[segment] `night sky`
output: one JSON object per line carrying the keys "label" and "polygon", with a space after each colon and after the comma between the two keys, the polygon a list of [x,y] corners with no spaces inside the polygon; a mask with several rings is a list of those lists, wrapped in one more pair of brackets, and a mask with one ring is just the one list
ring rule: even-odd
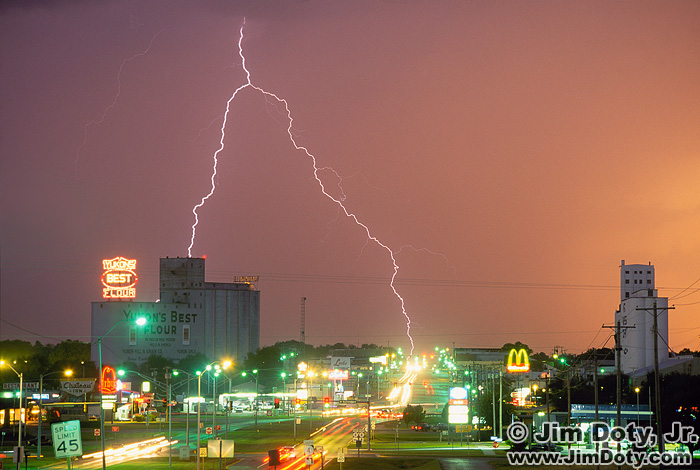
{"label": "night sky", "polygon": [[[404,299],[419,353],[432,346],[495,347],[520,340],[539,352],[560,345],[572,353],[607,344],[619,299],[619,262],[654,264],[659,295],[670,297],[670,346],[700,350],[700,2],[692,1],[337,1],[8,1],[0,4],[0,93],[1,309],[0,338],[50,342],[68,338],[90,341],[90,302],[101,300],[101,260],[118,256],[138,259],[137,301],[158,299],[158,258],[188,256],[194,205],[209,191],[214,152],[219,148],[226,101],[247,79],[238,54],[239,30],[245,21],[243,48],[253,84],[287,100],[292,114],[294,139],[314,155],[324,187],[394,252],[399,269],[395,288]],[[260,275],[262,345],[299,338],[300,298],[306,296],[306,340],[311,344],[368,343],[408,347],[401,304],[388,285],[394,269],[389,254],[319,189],[311,158],[291,145],[285,107],[251,87],[241,90],[229,108],[214,194],[202,208],[192,256],[207,256],[207,281],[229,282],[236,275]]]}

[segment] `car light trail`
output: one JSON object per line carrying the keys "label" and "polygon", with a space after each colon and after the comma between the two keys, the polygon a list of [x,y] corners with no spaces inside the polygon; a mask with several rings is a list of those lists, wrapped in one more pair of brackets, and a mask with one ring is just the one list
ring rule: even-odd
{"label": "car light trail", "polygon": [[[110,459],[110,463],[138,458],[143,458],[153,456],[163,448],[176,444],[178,440],[169,441],[164,437],[151,439],[125,445],[121,447],[106,449],[104,454],[106,458]],[[102,459],[102,451],[94,453],[83,455],[83,460],[94,459],[95,462]]]}

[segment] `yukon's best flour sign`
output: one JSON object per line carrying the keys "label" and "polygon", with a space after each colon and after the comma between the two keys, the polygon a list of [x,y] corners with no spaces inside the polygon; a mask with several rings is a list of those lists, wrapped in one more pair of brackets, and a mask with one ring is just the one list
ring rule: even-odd
{"label": "yukon's best flour sign", "polygon": [[136,294],[135,286],[138,282],[138,278],[135,272],[137,260],[131,260],[121,257],[102,261],[103,269],[101,280],[103,287],[103,298],[108,299],[131,299],[135,298]]}

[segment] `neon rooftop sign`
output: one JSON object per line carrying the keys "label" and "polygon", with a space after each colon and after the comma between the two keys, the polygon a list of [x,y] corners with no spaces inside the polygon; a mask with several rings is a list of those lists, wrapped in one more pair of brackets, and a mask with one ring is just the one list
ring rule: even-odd
{"label": "neon rooftop sign", "polygon": [[136,264],[137,260],[131,260],[121,257],[102,261],[104,271],[101,277],[101,281],[103,286],[103,298],[110,299],[135,298],[136,294],[135,286],[138,281],[138,277],[135,272]]}

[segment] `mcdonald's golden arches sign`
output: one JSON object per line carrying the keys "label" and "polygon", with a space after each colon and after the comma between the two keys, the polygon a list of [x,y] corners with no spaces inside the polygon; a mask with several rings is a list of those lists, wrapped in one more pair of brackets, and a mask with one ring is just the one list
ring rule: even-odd
{"label": "mcdonald's golden arches sign", "polygon": [[511,349],[509,353],[508,358],[506,369],[508,372],[515,373],[522,373],[530,371],[530,366],[529,359],[526,349],[515,350],[517,349]]}

